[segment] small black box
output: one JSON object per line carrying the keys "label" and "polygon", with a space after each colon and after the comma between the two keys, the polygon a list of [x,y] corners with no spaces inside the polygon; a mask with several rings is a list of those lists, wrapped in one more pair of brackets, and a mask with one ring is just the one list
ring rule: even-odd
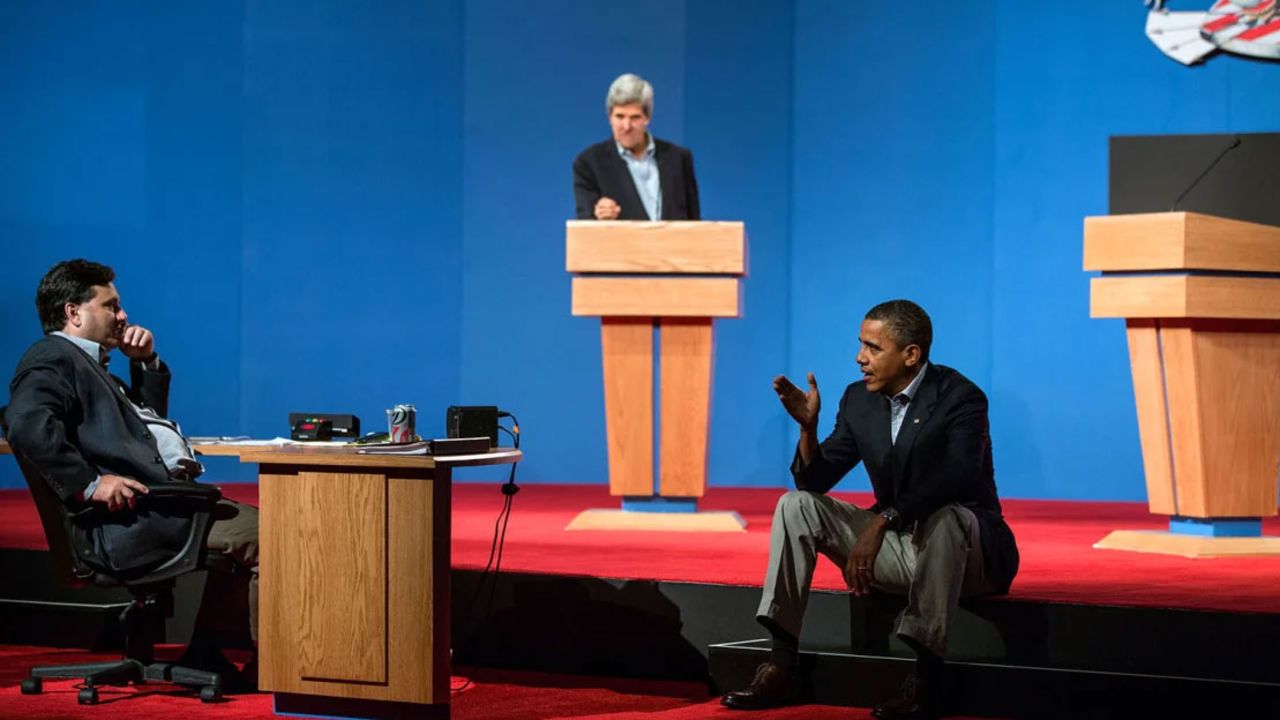
{"label": "small black box", "polygon": [[333,428],[330,420],[307,417],[303,417],[294,424],[291,430],[291,439],[295,441],[330,441],[333,436]]}
{"label": "small black box", "polygon": [[449,406],[446,412],[446,430],[448,438],[465,438],[488,437],[492,447],[498,446],[498,408],[494,406]]}
{"label": "small black box", "polygon": [[349,438],[354,439],[360,437],[360,421],[358,417],[352,414],[322,413],[289,413],[289,424],[291,428],[297,428],[301,422],[318,423],[325,420],[331,425],[331,438]]}

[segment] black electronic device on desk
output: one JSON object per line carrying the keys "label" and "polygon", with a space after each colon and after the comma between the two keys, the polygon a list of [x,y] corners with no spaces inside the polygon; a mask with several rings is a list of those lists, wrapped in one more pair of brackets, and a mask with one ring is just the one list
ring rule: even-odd
{"label": "black electronic device on desk", "polygon": [[491,446],[497,447],[498,443],[498,421],[500,412],[497,406],[449,406],[446,413],[446,428],[448,438],[467,438],[486,437],[490,439]]}
{"label": "black electronic device on desk", "polygon": [[291,439],[297,441],[327,441],[337,439],[357,439],[360,433],[360,419],[352,414],[320,413],[289,413],[289,422],[291,429]]}
{"label": "black electronic device on desk", "polygon": [[291,439],[295,441],[330,441],[333,436],[333,426],[331,420],[314,418],[300,418],[291,428]]}

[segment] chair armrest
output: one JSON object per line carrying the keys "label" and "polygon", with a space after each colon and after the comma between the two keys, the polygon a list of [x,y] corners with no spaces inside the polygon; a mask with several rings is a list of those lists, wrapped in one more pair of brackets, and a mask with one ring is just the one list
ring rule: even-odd
{"label": "chair armrest", "polygon": [[161,483],[148,486],[149,493],[141,498],[145,500],[148,496],[156,498],[186,498],[205,499],[212,503],[216,503],[222,496],[219,488],[212,485],[186,482],[178,483]]}
{"label": "chair armrest", "polygon": [[[148,503],[159,501],[190,501],[197,506],[196,511],[210,512],[222,496],[219,488],[212,485],[182,482],[160,483],[149,485],[147,494],[137,496],[139,506],[145,508]],[[75,523],[82,526],[91,525],[102,519],[110,516],[110,511],[102,503],[85,503],[74,509],[69,509],[68,514]]]}

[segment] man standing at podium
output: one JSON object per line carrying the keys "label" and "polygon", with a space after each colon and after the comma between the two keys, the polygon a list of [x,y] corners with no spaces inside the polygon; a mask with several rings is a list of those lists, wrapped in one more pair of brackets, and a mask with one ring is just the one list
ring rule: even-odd
{"label": "man standing at podium", "polygon": [[[855,596],[876,590],[906,596],[907,603],[896,628],[896,635],[918,655],[916,676],[902,694],[874,708],[874,718],[930,718],[942,715],[941,693],[948,625],[962,596],[1007,592],[1017,570],[1018,553],[1012,532],[1004,522],[994,480],[987,399],[981,390],[956,370],[930,363],[931,321],[923,309],[908,300],[894,300],[872,307],[861,324],[857,359],[863,379],[845,388],[832,433],[820,444],[817,439],[820,400],[816,379],[809,373],[807,393],[780,375],[772,383],[785,409],[800,425],[800,438],[791,469],[797,490],[785,494],[778,503],[772,525],[769,563],[757,619],[771,634],[772,650],[747,689],[725,694],[721,703],[734,709],[756,709],[798,702],[798,639],[818,552],[837,562]],[[866,510],[831,497],[826,493],[861,460],[874,490],[875,504]]]}
{"label": "man standing at podium", "polygon": [[573,164],[575,205],[577,219],[622,220],[699,220],[701,215],[691,152],[687,149],[653,137],[648,131],[653,108],[653,87],[635,74],[623,74],[613,81],[606,97],[607,116],[612,130],[612,139],[588,147],[579,154]]}

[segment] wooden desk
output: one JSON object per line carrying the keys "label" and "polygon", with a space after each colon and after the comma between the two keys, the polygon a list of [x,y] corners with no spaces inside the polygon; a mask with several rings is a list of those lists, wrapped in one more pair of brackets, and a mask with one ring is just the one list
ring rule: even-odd
{"label": "wooden desk", "polygon": [[[260,517],[259,686],[274,693],[277,712],[370,717],[447,716],[450,696],[450,500],[453,467],[518,463],[521,452],[503,448],[486,454],[436,458],[431,456],[358,454],[351,448],[238,446],[233,444],[194,444],[205,456],[238,456],[243,463],[258,463]],[[9,453],[9,446],[0,440],[0,453]]]}
{"label": "wooden desk", "polygon": [[259,464],[260,530],[260,688],[276,693],[276,712],[373,717],[447,715],[450,695],[450,509],[451,475],[453,467],[516,463],[523,457],[518,450],[500,450],[482,455],[449,457],[357,454],[347,448],[240,448],[240,462]]}

